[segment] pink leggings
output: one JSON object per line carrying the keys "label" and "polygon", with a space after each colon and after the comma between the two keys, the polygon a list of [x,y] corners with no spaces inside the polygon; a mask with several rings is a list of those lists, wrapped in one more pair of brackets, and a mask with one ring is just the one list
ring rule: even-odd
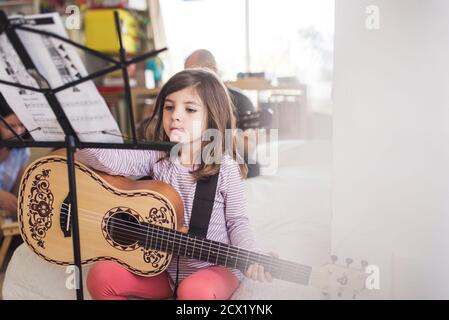
{"label": "pink leggings", "polygon": [[[146,277],[135,275],[114,262],[106,261],[94,264],[88,273],[87,282],[87,286],[90,294],[93,299],[109,300],[122,300],[126,299],[130,296],[152,299],[163,299],[172,297],[173,291],[169,283],[169,277],[166,271],[159,275],[152,277]],[[239,285],[239,281],[235,275],[227,269],[219,266],[215,266],[203,269],[192,274],[180,282],[177,291],[177,297],[181,300],[214,300],[212,299],[224,300],[230,298]]]}

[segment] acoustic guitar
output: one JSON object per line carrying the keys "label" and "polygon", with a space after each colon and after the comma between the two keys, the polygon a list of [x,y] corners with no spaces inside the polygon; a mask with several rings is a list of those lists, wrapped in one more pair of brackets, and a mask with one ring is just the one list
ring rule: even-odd
{"label": "acoustic guitar", "polygon": [[[136,181],[122,177],[108,175],[95,171],[76,161],[75,168],[77,189],[78,215],[82,265],[104,260],[114,261],[130,271],[141,276],[156,276],[167,268],[173,256],[181,256],[208,262],[213,264],[245,271],[251,263],[260,263],[275,278],[305,285],[316,284],[327,294],[334,293],[341,295],[345,290],[350,292],[351,297],[363,290],[367,275],[362,269],[352,268],[331,263],[315,268],[247,250],[231,245],[189,235],[187,228],[183,226],[183,203],[178,193],[169,185],[159,181]],[[18,221],[22,238],[35,254],[51,263],[59,265],[73,265],[71,204],[69,198],[67,163],[65,156],[51,155],[35,161],[26,169],[21,181],[19,196]]]}

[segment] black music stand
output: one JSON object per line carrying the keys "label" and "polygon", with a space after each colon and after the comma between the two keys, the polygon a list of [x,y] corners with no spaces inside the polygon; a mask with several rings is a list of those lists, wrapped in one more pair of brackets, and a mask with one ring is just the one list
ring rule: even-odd
{"label": "black music stand", "polygon": [[[72,234],[74,258],[74,263],[80,272],[75,272],[77,285],[76,294],[78,300],[83,300],[83,286],[77,204],[74,159],[74,154],[77,148],[133,149],[154,150],[162,150],[169,151],[175,144],[168,142],[145,142],[137,140],[136,133],[127,66],[144,60],[163,52],[166,48],[150,52],[128,59],[126,57],[126,52],[123,46],[118,12],[114,11],[115,24],[119,42],[119,60],[107,55],[74,42],[51,32],[29,28],[21,22],[14,18],[14,24],[10,21],[4,12],[0,10],[0,34],[5,33],[26,69],[35,74],[39,74],[35,66],[15,30],[21,30],[55,38],[83,50],[88,53],[114,64],[111,66],[56,88],[51,88],[46,80],[41,75],[40,88],[36,88],[0,79],[0,83],[14,87],[42,93],[52,109],[65,135],[65,141],[35,141],[31,139],[24,139],[8,125],[0,114],[0,119],[13,133],[15,137],[11,140],[0,140],[0,146],[22,148],[26,147],[55,148],[65,148],[67,152],[67,163],[72,219]],[[125,99],[127,104],[132,134],[132,139],[123,143],[107,143],[81,142],[56,97],[57,93],[85,82],[120,69],[121,69],[125,87]],[[101,133],[108,134],[106,131]]]}

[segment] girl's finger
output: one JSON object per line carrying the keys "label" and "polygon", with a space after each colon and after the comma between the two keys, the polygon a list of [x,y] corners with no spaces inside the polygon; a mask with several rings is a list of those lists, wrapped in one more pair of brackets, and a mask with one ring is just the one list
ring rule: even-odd
{"label": "girl's finger", "polygon": [[255,281],[257,281],[258,277],[258,269],[257,264],[253,264],[255,265],[251,265],[253,266],[252,271],[251,278]]}
{"label": "girl's finger", "polygon": [[253,265],[250,265],[247,269],[245,275],[249,278],[251,278],[252,273]]}
{"label": "girl's finger", "polygon": [[257,279],[261,282],[265,282],[264,269],[265,268],[261,265],[258,265],[257,271],[258,275],[257,273]]}

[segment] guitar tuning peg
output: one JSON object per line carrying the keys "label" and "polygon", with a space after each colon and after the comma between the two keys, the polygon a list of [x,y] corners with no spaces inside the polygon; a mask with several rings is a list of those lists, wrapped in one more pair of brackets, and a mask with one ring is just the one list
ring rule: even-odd
{"label": "guitar tuning peg", "polygon": [[338,256],[336,255],[332,255],[331,258],[332,263],[333,263],[336,264],[334,263],[338,260]]}
{"label": "guitar tuning peg", "polygon": [[362,260],[361,263],[361,264],[364,270],[368,265],[368,262],[366,260]]}
{"label": "guitar tuning peg", "polygon": [[349,258],[347,258],[346,261],[347,266],[349,267],[349,266],[353,261],[353,259]]}

